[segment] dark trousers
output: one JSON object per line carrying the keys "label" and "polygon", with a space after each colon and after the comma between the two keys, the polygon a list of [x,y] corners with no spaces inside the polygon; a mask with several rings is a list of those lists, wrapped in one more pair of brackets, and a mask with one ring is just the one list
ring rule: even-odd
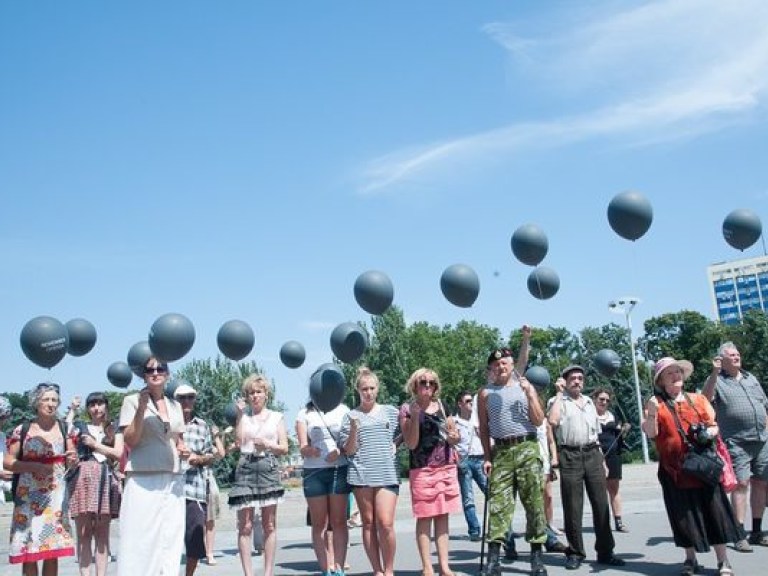
{"label": "dark trousers", "polygon": [[559,452],[561,495],[564,516],[565,530],[571,554],[586,557],[584,548],[582,527],[584,496],[585,487],[592,509],[594,530],[596,538],[595,548],[598,557],[611,556],[615,545],[610,523],[610,515],[606,489],[606,484],[602,453],[597,447],[583,450],[561,447]]}

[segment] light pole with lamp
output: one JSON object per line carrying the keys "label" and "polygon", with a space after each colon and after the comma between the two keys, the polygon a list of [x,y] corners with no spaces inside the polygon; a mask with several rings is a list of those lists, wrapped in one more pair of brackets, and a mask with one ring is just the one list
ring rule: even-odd
{"label": "light pole with lamp", "polygon": [[[639,424],[642,423],[643,406],[638,371],[636,355],[632,332],[631,313],[634,308],[641,301],[635,297],[622,297],[614,301],[609,301],[608,306],[610,311],[617,314],[622,314],[625,316],[629,337],[631,351],[634,379],[638,413]],[[641,437],[644,463],[649,464],[649,454],[647,437],[639,425]]]}

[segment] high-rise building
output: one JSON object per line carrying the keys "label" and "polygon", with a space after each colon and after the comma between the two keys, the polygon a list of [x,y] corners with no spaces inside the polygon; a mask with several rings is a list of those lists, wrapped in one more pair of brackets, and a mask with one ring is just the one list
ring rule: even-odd
{"label": "high-rise building", "polygon": [[740,322],[743,316],[747,311],[755,309],[766,311],[768,307],[768,255],[759,257],[726,262],[710,265],[707,270],[715,314],[721,323],[732,324]]}

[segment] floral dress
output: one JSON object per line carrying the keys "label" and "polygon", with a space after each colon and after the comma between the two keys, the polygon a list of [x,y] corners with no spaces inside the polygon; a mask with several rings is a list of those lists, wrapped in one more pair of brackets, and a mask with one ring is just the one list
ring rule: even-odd
{"label": "floral dress", "polygon": [[[67,514],[62,512],[63,503],[65,495],[65,445],[63,439],[57,440],[52,444],[47,440],[29,433],[25,436],[22,457],[22,461],[36,461],[54,464],[52,474],[41,476],[31,473],[21,473],[19,476],[10,534],[9,561],[13,564],[39,561],[74,555],[74,545]],[[7,440],[9,448],[20,440],[22,426],[18,426]]]}

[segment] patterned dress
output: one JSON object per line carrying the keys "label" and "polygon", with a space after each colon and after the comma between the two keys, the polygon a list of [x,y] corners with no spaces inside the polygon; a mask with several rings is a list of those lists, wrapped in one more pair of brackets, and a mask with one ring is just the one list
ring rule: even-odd
{"label": "patterned dress", "polygon": [[[52,475],[40,476],[30,473],[20,473],[10,533],[9,560],[11,564],[33,562],[67,556],[73,556],[75,552],[67,513],[62,513],[62,505],[65,494],[65,446],[63,440],[56,440],[53,444],[42,438],[28,433],[24,440],[22,460],[53,463]],[[22,426],[18,426],[7,440],[9,448],[20,440]]]}

